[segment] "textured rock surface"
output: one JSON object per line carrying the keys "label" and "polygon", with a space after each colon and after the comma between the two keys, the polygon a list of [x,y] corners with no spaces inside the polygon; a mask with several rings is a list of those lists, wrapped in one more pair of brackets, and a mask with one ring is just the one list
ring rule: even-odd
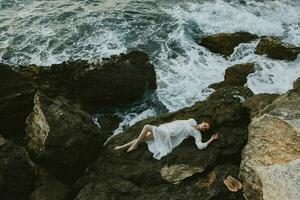
{"label": "textured rock surface", "polygon": [[12,69],[12,66],[0,64],[0,132],[7,138],[19,137],[25,135],[25,120],[28,115],[32,109],[33,105],[34,88],[28,79],[24,77],[18,72]]}
{"label": "textured rock surface", "polygon": [[300,149],[300,94],[296,92],[289,92],[277,98],[260,113],[263,115],[253,118],[249,128],[248,142],[242,153],[242,159],[240,175],[243,183],[244,193],[247,199],[256,199],[271,200],[288,199],[295,200],[300,198],[299,194],[300,188],[296,186],[300,184],[299,173],[299,167]]}
{"label": "textured rock surface", "polygon": [[64,62],[61,64],[55,64],[40,73],[37,81],[45,94],[50,97],[62,95],[86,107],[98,107],[102,104],[126,103],[135,100],[143,95],[145,91],[156,89],[156,76],[153,65],[149,63],[149,59],[146,53],[138,51],[133,51],[127,54],[123,54],[105,59],[101,62],[90,63],[87,61],[80,60],[69,62]]}
{"label": "textured rock surface", "polygon": [[269,57],[275,59],[285,60],[289,60],[292,61],[296,59],[298,54],[300,53],[300,47],[295,46],[290,44],[284,43],[280,40],[278,38],[272,37],[261,37],[261,39],[259,43],[256,48],[255,53],[261,55],[265,54]]}
{"label": "textured rock surface", "polygon": [[243,104],[243,106],[244,106],[251,110],[251,118],[258,114],[267,106],[272,103],[272,101],[278,97],[280,95],[278,94],[274,94],[260,93],[262,94],[257,94],[247,99]]}
{"label": "textured rock surface", "polygon": [[200,39],[199,44],[207,48],[211,51],[215,53],[219,53],[225,55],[223,56],[228,56],[232,54],[234,52],[234,48],[240,44],[241,43],[245,43],[249,42],[258,38],[257,35],[255,35],[245,32],[239,32],[235,33],[220,33],[212,35],[207,36]]}
{"label": "textured rock surface", "polygon": [[162,168],[161,169],[161,175],[163,179],[171,183],[176,184],[180,183],[183,180],[197,173],[200,173],[204,171],[204,169],[203,168],[195,167],[190,167],[189,165],[181,164],[177,164],[175,165],[171,165],[169,166],[167,165]]}
{"label": "textured rock surface", "polygon": [[47,175],[43,175],[38,178],[36,182],[36,188],[32,194],[30,196],[30,200],[65,200],[70,190],[69,188],[59,181],[53,177]]}
{"label": "textured rock surface", "polygon": [[217,83],[212,84],[208,87],[215,89],[219,89],[223,87],[230,86],[244,86],[247,82],[247,76],[255,71],[254,68],[254,64],[252,63],[245,63],[243,64],[237,64],[230,67],[225,70],[224,81]]}
{"label": "textured rock surface", "polygon": [[107,200],[116,199],[129,200],[133,199],[138,200],[155,200],[170,199],[174,200],[191,199],[199,199],[232,200],[243,200],[242,192],[234,193],[229,192],[223,183],[223,179],[228,175],[237,176],[239,171],[237,166],[226,164],[224,165],[220,165],[211,170],[208,174],[193,178],[180,184],[171,184],[167,183],[156,185],[150,187],[145,185],[139,186],[129,181],[120,178],[108,179],[103,179],[87,184],[79,193],[75,199],[78,200],[96,200],[100,199]]}
{"label": "textured rock surface", "polygon": [[58,64],[54,64],[50,67],[37,66],[33,65],[16,67],[3,64],[0,64],[0,132],[13,141],[22,144],[25,133],[25,121],[33,107],[33,101],[34,95],[37,90],[41,91],[49,97],[54,98],[58,96],[63,96],[73,102],[80,104],[82,108],[89,112],[93,112],[104,104],[114,105],[117,103],[128,103],[136,100],[144,94],[148,90],[152,90],[156,89],[156,76],[153,65],[149,63],[149,59],[146,53],[138,51],[134,51],[129,53],[111,57],[99,62],[91,63],[81,60],[65,62]]}
{"label": "textured rock surface", "polygon": [[90,116],[75,105],[71,104],[63,98],[58,98],[54,100],[50,99],[39,93],[37,93],[34,98],[34,107],[33,111],[26,120],[27,148],[38,163],[49,168],[57,170],[63,177],[72,176],[76,176],[79,172],[83,170],[87,163],[91,161],[97,154],[101,146],[105,141],[100,129],[93,123]]}
{"label": "textured rock surface", "polygon": [[300,77],[296,79],[293,83],[293,88],[294,90],[299,91],[300,89]]}
{"label": "textured rock surface", "polygon": [[32,89],[33,86],[27,78],[23,77],[23,75],[12,68],[13,67],[8,65],[2,64],[0,62],[0,98],[18,93]]}
{"label": "textured rock surface", "polygon": [[15,145],[9,141],[5,139],[0,135],[0,195],[0,199],[6,200],[10,199],[15,200],[21,200],[26,199],[29,195],[33,186],[35,177],[34,172],[35,174],[34,165],[30,160],[24,147]]}
{"label": "textured rock surface", "polygon": [[[249,89],[242,87],[226,87],[215,92],[205,101],[197,102],[194,106],[187,108],[155,118],[150,118],[137,123],[129,128],[122,134],[116,136],[110,141],[106,154],[99,157],[97,161],[88,167],[90,173],[78,180],[74,187],[79,192],[76,199],[80,200],[87,196],[91,199],[97,199],[96,195],[99,194],[105,199],[117,198],[126,199],[221,199],[225,196],[228,199],[242,199],[239,194],[231,194],[223,184],[222,176],[226,174],[235,172],[235,178],[238,172],[238,167],[234,167],[233,171],[231,165],[215,171],[216,178],[210,178],[206,176],[217,165],[225,163],[232,163],[239,166],[240,158],[240,153],[247,140],[247,127],[250,121],[249,114],[249,110],[243,107],[239,96],[246,99],[254,94]],[[151,124],[155,125],[171,121],[177,119],[187,119],[192,117],[199,121],[204,117],[211,117],[219,125],[220,138],[204,150],[198,150],[192,138],[187,139],[169,154],[160,160],[153,159],[152,155],[147,148],[146,144],[141,144],[137,150],[129,153],[125,151],[114,151],[113,148],[117,145],[125,143],[137,136],[144,124]],[[179,172],[172,175],[172,180],[183,180],[178,184],[173,184],[168,182],[165,175],[170,173],[161,173],[167,171],[172,171],[172,166],[187,166]],[[210,133],[203,133],[203,140],[205,141],[210,137]],[[194,173],[190,173],[191,169],[199,169]],[[127,188],[125,193],[123,188],[120,184]]]}

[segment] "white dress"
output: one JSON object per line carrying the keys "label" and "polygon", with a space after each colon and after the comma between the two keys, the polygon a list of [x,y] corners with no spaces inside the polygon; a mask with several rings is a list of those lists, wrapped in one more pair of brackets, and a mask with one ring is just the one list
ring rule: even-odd
{"label": "white dress", "polygon": [[195,138],[195,142],[198,148],[202,149],[206,148],[208,144],[207,143],[203,143],[202,140],[201,132],[194,128],[193,126],[197,125],[197,122],[193,118],[186,120],[178,120],[168,123],[162,124],[158,126],[153,126],[152,129],[154,139],[146,141],[149,151],[153,153],[154,158],[159,160],[164,156],[171,152],[173,148],[177,147],[182,141],[190,136],[191,136]]}

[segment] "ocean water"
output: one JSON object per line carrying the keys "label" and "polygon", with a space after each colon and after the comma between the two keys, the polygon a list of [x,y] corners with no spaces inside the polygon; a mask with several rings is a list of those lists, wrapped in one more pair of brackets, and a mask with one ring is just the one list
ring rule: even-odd
{"label": "ocean water", "polygon": [[[155,94],[155,100],[149,103],[149,96],[145,96],[141,103],[134,104],[130,109],[116,111],[123,121],[115,132],[122,132],[123,128],[147,117],[159,114],[161,106],[170,111],[175,111],[181,108],[193,105],[194,102],[205,99],[213,90],[206,88],[209,84],[222,81],[225,69],[234,64],[246,62],[255,62],[256,73],[249,75],[247,84],[254,93],[282,93],[292,88],[293,81],[300,76],[300,58],[292,62],[274,60],[253,54],[257,41],[239,45],[228,59],[224,59],[222,56],[212,53],[196,43],[201,36],[221,32],[228,32],[245,31],[260,35],[278,36],[284,41],[300,46],[300,1],[296,0],[189,0],[182,1],[178,0],[54,0],[0,0],[0,62],[11,64],[26,64],[49,65],[71,59],[86,59],[90,60],[99,59],[135,49],[144,51],[148,53],[156,71],[158,88]],[[158,101],[161,104],[157,110]]]}

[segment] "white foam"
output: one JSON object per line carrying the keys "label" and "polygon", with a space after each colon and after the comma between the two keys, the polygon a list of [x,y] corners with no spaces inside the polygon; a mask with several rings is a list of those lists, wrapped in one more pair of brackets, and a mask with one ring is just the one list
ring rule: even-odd
{"label": "white foam", "polygon": [[[203,99],[209,94],[205,90],[209,84],[223,80],[223,73],[226,61],[223,57],[213,54],[197,44],[191,39],[186,36],[183,31],[183,27],[179,25],[179,28],[170,34],[168,42],[166,44],[162,44],[162,49],[156,58],[157,62],[155,61],[158,84],[157,93],[159,98],[170,111],[174,111],[183,107],[190,106],[196,101]],[[183,52],[178,53],[168,47],[173,42],[178,42]]]}
{"label": "white foam", "polygon": [[256,41],[251,43],[245,44],[241,44],[237,47],[236,47],[234,52],[229,59],[232,65],[234,64],[251,62],[255,63],[255,73],[250,74],[248,77],[247,85],[255,94],[260,93],[283,93],[292,88],[293,84],[293,81],[297,79],[300,75],[300,58],[299,58],[292,62],[291,61],[277,60],[272,59],[262,56],[254,54],[255,48],[258,42]]}
{"label": "white foam", "polygon": [[[197,1],[193,0],[181,1],[161,1],[155,0],[133,1],[128,0],[124,1],[108,0],[93,4],[85,2],[64,1],[52,0],[18,4],[17,11],[12,8],[1,10],[0,20],[6,18],[1,25],[9,25],[8,31],[0,32],[0,37],[5,39],[0,41],[0,57],[4,54],[5,49],[12,43],[12,38],[18,35],[25,34],[26,38],[16,47],[17,55],[7,62],[14,64],[28,64],[48,65],[73,58],[97,59],[124,52],[128,49],[140,49],[148,51],[152,62],[155,66],[158,86],[157,93],[160,100],[171,112],[191,105],[195,102],[205,98],[213,91],[206,87],[212,83],[222,81],[225,69],[234,64],[249,62],[255,62],[256,73],[249,75],[247,84],[254,93],[282,93],[292,88],[292,83],[300,74],[300,58],[292,62],[274,60],[253,54],[258,41],[247,44],[240,44],[228,61],[219,55],[212,53],[196,43],[198,36],[222,32],[246,31],[260,35],[266,35],[277,36],[290,43],[300,45],[300,1],[285,0],[263,1],[246,0],[244,5],[231,1],[225,0]],[[125,116],[120,128],[130,125],[147,116],[155,115],[151,108],[140,114],[132,113]],[[64,22],[55,21],[56,17],[64,12],[73,12],[77,15],[68,17]],[[36,45],[34,53],[25,53],[21,49]],[[53,47],[48,47],[52,39],[58,39]],[[159,45],[154,47],[143,48],[147,43]],[[79,29],[81,25],[85,32],[81,36]],[[37,45],[39,39],[43,39],[44,43]],[[29,23],[28,19],[36,19]],[[54,50],[62,45],[60,50]],[[74,36],[74,43],[70,42]],[[144,19],[143,15],[149,17]]]}
{"label": "white foam", "polygon": [[184,53],[175,58],[170,58],[173,52],[168,47],[168,42],[164,44],[156,65],[156,70],[158,74],[159,87],[158,91],[160,99],[171,111],[190,105],[194,102],[205,98],[206,94],[202,93],[210,83],[217,82],[223,79],[224,69],[235,64],[247,62],[255,62],[257,71],[249,76],[247,85],[256,93],[266,92],[271,93],[280,93],[284,92],[292,87],[292,83],[296,78],[300,76],[299,59],[293,62],[280,61],[269,59],[264,56],[258,56],[253,53],[258,41],[252,43],[239,45],[231,56],[228,61],[217,55],[210,53],[205,49],[198,46],[195,42],[190,40],[185,34],[182,27],[192,21],[197,24],[203,35],[211,34],[221,32],[227,32],[246,31],[260,35],[271,35],[278,36],[291,43],[295,44],[299,44],[300,40],[299,34],[300,30],[299,24],[300,20],[300,4],[287,1],[279,1],[265,2],[247,1],[245,6],[226,2],[221,0],[202,3],[182,3],[174,7],[163,9],[166,13],[174,18],[179,26],[178,30],[174,30],[169,36],[169,39],[179,42]]}
{"label": "white foam", "polygon": [[136,113],[130,113],[124,116],[120,116],[124,118],[122,122],[120,123],[118,128],[114,131],[113,135],[119,134],[119,133],[123,132],[124,128],[128,127],[133,125],[139,121],[140,121],[149,117],[155,116],[156,114],[155,110],[154,108],[150,108],[138,114]]}

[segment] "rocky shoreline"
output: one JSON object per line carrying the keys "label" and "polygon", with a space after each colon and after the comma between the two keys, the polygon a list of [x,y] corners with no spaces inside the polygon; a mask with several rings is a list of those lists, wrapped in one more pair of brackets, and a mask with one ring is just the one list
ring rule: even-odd
{"label": "rocky shoreline", "polygon": [[[145,93],[156,89],[156,78],[154,69],[146,53],[134,51],[92,63],[81,60],[66,62],[48,67],[32,66],[11,66],[0,64],[0,140],[0,199],[33,200],[62,200],[157,199],[201,199],[205,200],[278,199],[285,197],[296,200],[300,194],[299,188],[300,180],[299,176],[300,122],[299,115],[300,111],[299,80],[295,81],[293,89],[281,95],[271,94],[254,94],[245,84],[249,74],[255,72],[255,63],[243,63],[229,67],[225,72],[224,81],[210,86],[216,90],[205,100],[196,102],[193,106],[159,116],[146,119],[135,124],[103,145],[118,121],[109,117],[100,129],[93,121],[90,115],[97,107],[131,102],[139,98]],[[210,145],[207,149],[199,151],[191,138],[187,139],[167,156],[160,160],[154,160],[145,143],[131,153],[112,150],[116,145],[129,141],[136,136],[145,124],[155,125],[179,119],[194,118],[198,121],[206,117],[212,118],[221,134],[219,139]],[[258,39],[257,35],[241,32],[232,34],[222,33],[202,38],[199,43],[214,52],[229,56],[238,44]],[[257,54],[266,54],[269,58],[293,60],[300,53],[299,48],[285,44],[276,38],[262,37],[256,49]],[[223,179],[229,175],[240,179],[243,185],[243,189],[235,193],[229,191],[223,183]],[[203,139],[207,140],[211,133],[203,134]],[[277,187],[276,193],[272,192]]]}

